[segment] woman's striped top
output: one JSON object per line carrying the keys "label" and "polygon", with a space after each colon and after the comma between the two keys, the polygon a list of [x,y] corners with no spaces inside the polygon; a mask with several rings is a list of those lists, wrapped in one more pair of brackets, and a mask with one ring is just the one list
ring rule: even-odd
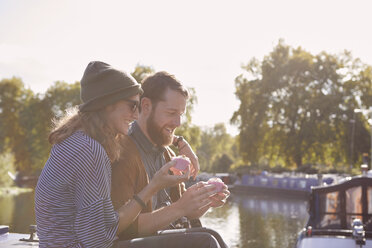
{"label": "woman's striped top", "polygon": [[35,210],[37,226],[37,232],[40,242],[39,247],[110,247],[116,235],[119,217],[113,208],[110,196],[111,184],[111,166],[110,161],[103,147],[95,140],[88,136],[83,131],[78,131],[59,144],[55,144],[52,148],[50,156],[39,178],[35,193]]}

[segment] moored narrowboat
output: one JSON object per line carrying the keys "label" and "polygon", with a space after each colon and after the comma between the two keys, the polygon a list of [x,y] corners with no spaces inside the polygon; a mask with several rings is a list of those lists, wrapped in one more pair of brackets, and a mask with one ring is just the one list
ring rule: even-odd
{"label": "moored narrowboat", "polygon": [[330,177],[323,178],[319,178],[306,176],[295,176],[269,175],[265,174],[257,175],[250,175],[246,174],[242,175],[241,179],[237,181],[231,189],[231,191],[235,192],[246,193],[256,193],[273,194],[284,193],[283,196],[294,197],[301,197],[306,198],[310,195],[311,187],[316,186],[320,184],[329,184],[333,183],[334,179]]}

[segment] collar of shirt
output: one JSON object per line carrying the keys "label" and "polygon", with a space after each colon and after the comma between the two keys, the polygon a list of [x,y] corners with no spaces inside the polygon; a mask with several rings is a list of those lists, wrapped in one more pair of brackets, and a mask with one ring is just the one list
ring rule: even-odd
{"label": "collar of shirt", "polygon": [[145,135],[141,129],[137,121],[134,121],[131,126],[130,131],[129,129],[128,135],[134,140],[138,147],[148,153],[151,153],[155,155],[161,155],[167,150],[163,147],[160,147],[153,144]]}

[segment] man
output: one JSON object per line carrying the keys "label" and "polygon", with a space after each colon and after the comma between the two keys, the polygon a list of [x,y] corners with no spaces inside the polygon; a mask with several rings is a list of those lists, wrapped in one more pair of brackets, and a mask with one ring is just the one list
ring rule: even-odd
{"label": "man", "polygon": [[[197,158],[186,141],[179,137],[175,137],[174,132],[181,124],[181,117],[185,114],[187,101],[189,97],[188,92],[174,76],[164,72],[159,72],[146,78],[142,85],[144,92],[140,100],[139,116],[138,121],[133,123],[128,138],[122,141],[123,157],[113,168],[112,179],[112,200],[115,208],[122,206],[144,187],[153,176],[174,154],[168,146],[173,143],[178,146],[180,153],[189,156],[192,162],[191,172],[194,178],[199,170],[199,164]],[[198,183],[186,191],[183,184],[159,191],[147,205],[129,228],[122,233],[120,239],[128,239],[150,234],[167,227],[177,219],[184,217],[184,215],[179,215],[171,220],[170,216],[175,207],[182,207],[188,220],[198,220],[209,208],[222,206],[229,194],[226,187],[223,193],[215,194],[207,199],[197,200],[201,188],[212,187],[203,183]],[[154,224],[148,224],[151,215],[153,218]]]}

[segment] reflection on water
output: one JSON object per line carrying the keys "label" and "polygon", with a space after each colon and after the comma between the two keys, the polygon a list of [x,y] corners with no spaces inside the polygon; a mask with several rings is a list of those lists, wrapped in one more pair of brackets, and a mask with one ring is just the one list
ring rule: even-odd
{"label": "reflection on water", "polygon": [[297,234],[304,226],[307,220],[308,216],[306,209],[307,203],[305,200],[293,199],[283,199],[276,197],[271,197],[259,195],[232,195],[230,201],[223,207],[207,213],[202,219],[203,225],[210,227],[216,230],[222,235],[226,242],[231,247],[254,248],[271,248],[294,247]]}
{"label": "reflection on water", "polygon": [[29,233],[29,225],[36,223],[35,219],[34,208],[34,192],[28,192],[26,193],[22,193],[17,195],[13,195],[5,196],[0,197],[0,225],[8,225],[11,232],[22,233]]}
{"label": "reflection on water", "polygon": [[[204,226],[209,227],[219,232],[230,247],[249,248],[273,248],[294,247],[297,234],[304,226],[308,217],[305,200],[276,198],[260,195],[232,195],[227,203],[222,207],[208,212],[201,220]],[[29,192],[13,196],[8,196],[0,197],[0,225],[9,225],[12,232],[24,233],[28,233],[28,228],[30,224],[35,224],[34,203],[34,192]]]}

